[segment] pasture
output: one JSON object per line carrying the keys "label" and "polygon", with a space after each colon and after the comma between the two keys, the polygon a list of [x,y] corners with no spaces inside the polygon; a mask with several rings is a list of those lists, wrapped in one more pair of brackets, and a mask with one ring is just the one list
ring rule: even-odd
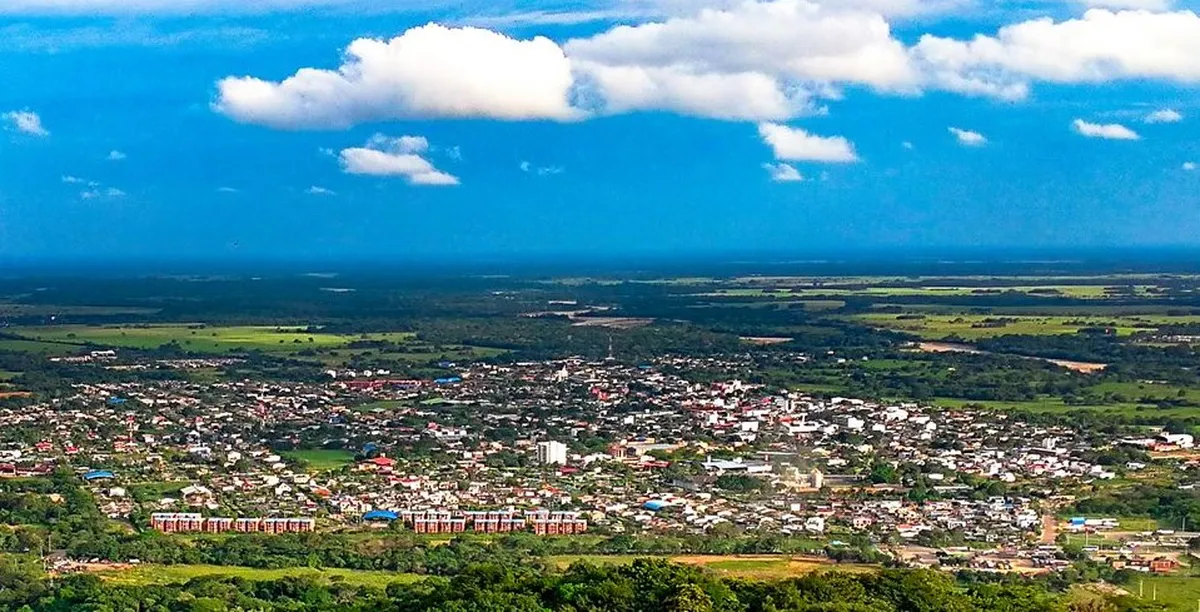
{"label": "pasture", "polygon": [[838,564],[824,558],[786,555],[684,555],[672,556],[650,555],[560,555],[549,558],[558,568],[565,568],[574,563],[585,562],[600,565],[624,565],[640,558],[663,558],[671,562],[702,567],[723,576],[765,580],[783,579],[823,570],[854,571],[873,571],[873,566],[857,564]]}
{"label": "pasture", "polygon": [[298,450],[281,452],[280,455],[284,458],[303,462],[310,471],[321,472],[336,470],[353,463],[355,454],[346,450],[322,449],[312,449],[310,450]]}
{"label": "pasture", "polygon": [[229,566],[195,565],[160,565],[145,564],[126,568],[102,569],[95,573],[106,582],[122,585],[139,586],[184,583],[195,578],[219,576],[235,577],[255,581],[268,581],[294,577],[309,578],[321,581],[340,581],[350,584],[383,588],[394,582],[404,582],[409,583],[418,581],[422,577],[412,574],[382,571],[303,568],[265,569]]}
{"label": "pasture", "polygon": [[1061,335],[1074,334],[1086,328],[1108,329],[1120,336],[1128,336],[1138,332],[1153,332],[1166,323],[1189,324],[1200,323],[1200,318],[1194,315],[1174,317],[1154,315],[1097,316],[1065,316],[953,314],[869,313],[851,316],[850,319],[870,326],[908,333],[927,340],[944,339],[953,336],[966,340],[975,340],[1003,335]]}
{"label": "pasture", "polygon": [[399,332],[363,335],[343,335],[308,331],[300,327],[270,326],[209,326],[198,324],[107,326],[68,325],[16,328],[14,332],[25,339],[41,343],[56,343],[60,345],[96,345],[119,348],[150,349],[174,342],[187,351],[219,354],[247,350],[288,353],[310,348],[342,347],[358,339],[398,341],[411,339],[411,334]]}

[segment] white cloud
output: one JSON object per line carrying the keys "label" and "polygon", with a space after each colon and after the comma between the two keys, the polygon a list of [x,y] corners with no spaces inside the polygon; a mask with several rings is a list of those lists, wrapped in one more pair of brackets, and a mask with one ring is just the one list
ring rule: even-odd
{"label": "white cloud", "polygon": [[1200,82],[1200,32],[1200,16],[1191,11],[1162,12],[1091,9],[1080,18],[1056,22],[1049,18],[1040,18],[1002,27],[995,37],[980,35],[966,41],[925,35],[911,51],[929,85],[967,94],[992,96],[1007,99],[1021,99],[1027,95],[1031,81],[1038,80],[1064,84],[1097,83],[1125,79],[1154,79],[1186,83]]}
{"label": "white cloud", "polygon": [[1181,168],[1186,171],[1193,171],[1197,169],[1197,163],[1189,161],[1182,164]]}
{"label": "white cloud", "polygon": [[65,175],[61,177],[61,182],[68,184],[82,184],[86,182],[85,179],[69,175]]}
{"label": "white cloud", "polygon": [[556,175],[564,173],[565,169],[559,166],[548,166],[536,167],[528,161],[521,161],[519,167],[522,172],[535,174],[539,176],[545,176]]}
{"label": "white cloud", "polygon": [[4,113],[0,116],[4,123],[8,124],[10,129],[26,134],[38,137],[47,137],[50,133],[44,128],[41,118],[37,113],[27,110],[20,111],[12,111]]}
{"label": "white cloud", "polygon": [[343,128],[366,122],[421,117],[489,118],[511,120],[540,119],[571,120],[581,115],[569,102],[573,81],[569,62],[558,45],[545,37],[517,41],[502,34],[478,28],[452,28],[431,24],[409,30],[393,40],[359,39],[349,44],[343,64],[336,70],[305,68],[279,83],[248,77],[227,77],[218,83],[219,94],[213,108],[239,121],[285,128]]}
{"label": "white cloud", "polygon": [[104,189],[95,188],[80,193],[80,198],[86,200],[105,198],[113,199],[122,198],[127,195],[124,191],[113,187],[109,187]]}
{"label": "white cloud", "polygon": [[632,26],[619,26],[593,37],[570,40],[564,47],[587,90],[594,90],[601,107],[610,112],[641,110],[666,110],[721,119],[781,120],[812,111],[811,98],[835,96],[838,85],[865,85],[881,91],[913,91],[919,80],[903,44],[893,37],[885,17],[870,10],[836,7],[806,0],[775,0],[767,3],[747,0],[722,9],[704,9],[693,15]]}
{"label": "white cloud", "polygon": [[313,185],[305,192],[310,195],[321,196],[333,196],[337,195],[336,192],[326,188]]}
{"label": "white cloud", "polygon": [[915,145],[911,142],[909,141],[905,141],[901,143],[902,148],[903,148],[907,150],[913,150]]}
{"label": "white cloud", "polygon": [[769,173],[771,179],[776,182],[799,182],[805,179],[794,166],[784,163],[765,163],[761,166]]}
{"label": "white cloud", "polygon": [[1144,118],[1144,122],[1152,124],[1163,123],[1175,123],[1183,120],[1183,115],[1172,109],[1162,109],[1150,113]]}
{"label": "white cloud", "polygon": [[241,193],[241,190],[235,188],[229,187],[220,187],[215,190],[219,193],[228,194],[237,194]]}
{"label": "white cloud", "polygon": [[858,161],[852,142],[841,136],[824,137],[811,134],[802,129],[774,123],[761,123],[758,127],[759,135],[773,150],[776,159],[790,161],[811,161],[845,163]]}
{"label": "white cloud", "polygon": [[988,140],[985,136],[977,132],[949,126],[948,131],[953,134],[959,143],[964,146],[979,147],[987,144]]}
{"label": "white cloud", "polygon": [[127,154],[117,150],[113,150],[107,155],[106,159],[110,161],[121,161],[127,159]]}
{"label": "white cloud", "polygon": [[1122,125],[1118,124],[1101,124],[1091,123],[1081,119],[1075,119],[1072,125],[1073,129],[1078,133],[1086,137],[1119,140],[1137,140],[1141,138],[1137,133]]}
{"label": "white cloud", "polygon": [[443,186],[460,184],[458,178],[435,168],[431,162],[420,155],[429,149],[428,141],[424,137],[414,136],[403,136],[396,139],[376,134],[370,139],[365,147],[349,148],[341,151],[339,156],[344,172],[349,174],[379,176],[396,176],[405,178],[410,185],[439,185]]}

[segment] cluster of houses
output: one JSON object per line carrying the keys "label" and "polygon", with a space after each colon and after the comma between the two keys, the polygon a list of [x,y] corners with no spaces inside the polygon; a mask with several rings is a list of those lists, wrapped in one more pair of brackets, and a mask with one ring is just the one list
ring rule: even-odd
{"label": "cluster of houses", "polygon": [[[1096,452],[1120,444],[1157,451],[1192,448],[1190,436],[1156,433],[1121,439],[1065,426],[1041,424],[995,412],[933,409],[913,403],[816,396],[753,384],[736,378],[754,367],[752,355],[720,357],[665,357],[640,365],[570,359],[508,364],[467,364],[435,380],[395,379],[387,372],[338,372],[318,382],[164,380],[75,385],[68,393],[19,409],[0,408],[0,476],[48,473],[63,466],[76,470],[110,517],[128,517],[138,510],[153,512],[152,527],[162,531],[247,531],[277,533],[399,522],[415,532],[434,533],[531,531],[538,534],[619,533],[705,534],[715,529],[836,539],[854,533],[878,542],[917,546],[942,534],[1003,547],[1037,547],[1046,511],[1031,493],[1088,485],[1145,468],[1146,463],[1099,464]],[[292,448],[323,449],[341,460],[331,465],[307,464]],[[729,372],[716,383],[691,380],[693,372]],[[43,433],[40,441],[27,438],[31,428]]]}

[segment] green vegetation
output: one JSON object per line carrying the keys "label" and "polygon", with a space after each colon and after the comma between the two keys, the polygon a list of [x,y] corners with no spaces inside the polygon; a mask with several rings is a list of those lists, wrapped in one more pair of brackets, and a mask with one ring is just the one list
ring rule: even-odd
{"label": "green vegetation", "polygon": [[[1075,334],[1085,329],[1093,328],[1106,329],[1117,335],[1127,336],[1139,331],[1152,331],[1161,325],[1139,317],[1018,316],[955,314],[944,315],[873,313],[854,315],[853,319],[871,325],[914,334],[924,339],[937,340],[953,337],[965,340],[974,340],[1003,335],[1044,335]],[[1200,317],[1179,317],[1178,324],[1191,324],[1200,322]]]}
{"label": "green vegetation", "polygon": [[382,571],[331,569],[319,569],[300,567],[273,569],[204,565],[157,565],[145,564],[127,568],[101,571],[97,574],[108,583],[124,586],[162,585],[187,582],[194,579],[206,577],[231,577],[254,581],[272,581],[288,578],[298,578],[323,583],[334,581],[360,586],[384,587],[395,582],[411,582],[421,579],[417,575]]}
{"label": "green vegetation", "polygon": [[295,461],[305,469],[316,472],[321,472],[339,469],[353,463],[355,458],[355,453],[346,450],[312,449],[310,450],[299,450],[280,452],[282,457]]}
{"label": "green vegetation", "polygon": [[[90,344],[102,346],[138,349],[150,349],[175,342],[185,350],[207,353],[225,353],[237,350],[260,350],[266,352],[294,352],[308,348],[346,346],[357,338],[352,336],[310,331],[301,327],[269,326],[210,326],[199,324],[178,324],[170,325],[108,326],[89,326],[67,325],[15,329],[16,333],[25,338],[43,342],[83,345]],[[403,340],[411,336],[407,334],[380,333],[370,335],[369,340]]]}

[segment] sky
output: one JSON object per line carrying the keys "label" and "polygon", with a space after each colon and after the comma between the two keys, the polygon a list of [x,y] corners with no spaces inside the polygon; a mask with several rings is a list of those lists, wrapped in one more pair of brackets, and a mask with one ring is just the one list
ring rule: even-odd
{"label": "sky", "polygon": [[371,0],[3,0],[0,4],[0,260],[390,259],[519,256],[543,257],[946,248],[1200,246],[1200,0]]}

